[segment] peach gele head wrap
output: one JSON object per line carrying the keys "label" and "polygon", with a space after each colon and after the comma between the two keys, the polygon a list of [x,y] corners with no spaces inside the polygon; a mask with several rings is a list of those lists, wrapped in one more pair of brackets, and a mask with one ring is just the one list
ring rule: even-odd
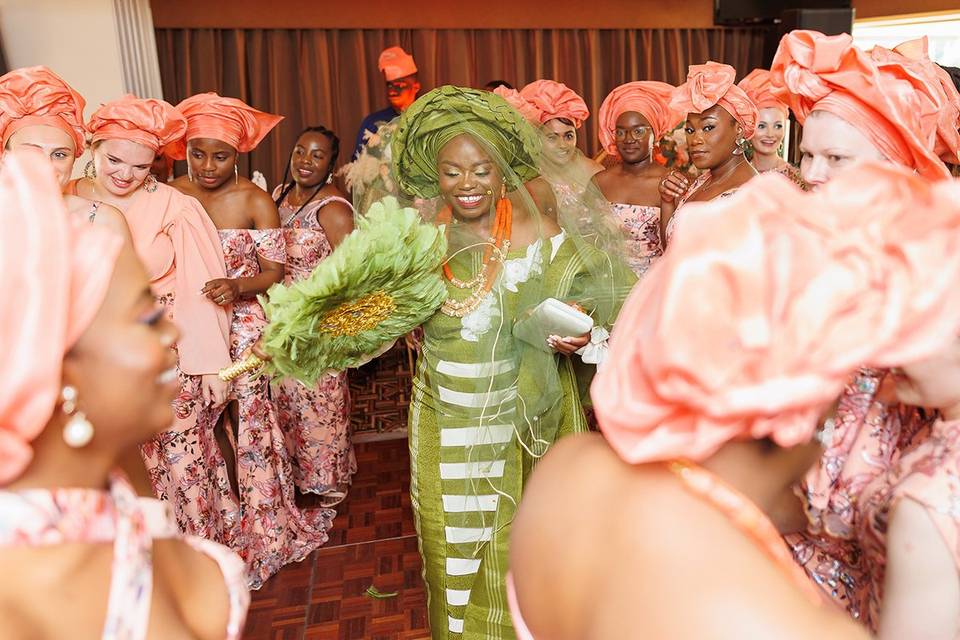
{"label": "peach gele head wrap", "polygon": [[589,111],[585,102],[582,97],[562,83],[551,80],[541,79],[528,84],[519,91],[519,95],[536,110],[536,119],[532,122],[541,125],[552,119],[561,118],[570,120],[578,130],[589,116]]}
{"label": "peach gele head wrap", "polygon": [[616,146],[616,121],[624,112],[634,111],[643,116],[649,123],[653,130],[654,141],[658,141],[667,133],[683,121],[686,115],[671,108],[670,103],[675,87],[665,83],[654,81],[637,81],[624,84],[614,89],[602,102],[599,112],[599,138],[604,150],[610,155],[619,156]]}
{"label": "peach gele head wrap", "polygon": [[177,105],[176,109],[186,118],[187,126],[183,139],[169,149],[171,157],[181,160],[186,158],[186,143],[190,140],[198,138],[207,138],[219,140],[228,144],[242,154],[248,152],[257,146],[261,141],[284,117],[254,109],[238,99],[220,96],[212,92],[191,96]]}
{"label": "peach gele head wrap", "polygon": [[820,415],[839,394],[850,375],[860,365],[886,367],[919,360],[941,349],[957,336],[960,315],[960,184],[951,181],[931,182],[891,163],[868,163],[848,169],[815,192],[803,194],[784,175],[759,175],[731,197],[687,205],[695,219],[631,293],[613,331],[609,360],[599,372],[591,390],[600,425],[611,446],[628,462],[640,463],[678,458],[705,460],[730,440],[769,438],[786,448],[810,441]]}
{"label": "peach gele head wrap", "polygon": [[540,110],[533,104],[521,95],[520,91],[502,86],[498,86],[492,91],[503,98],[529,122],[539,126],[540,122]]}
{"label": "peach gele head wrap", "polygon": [[692,113],[701,113],[718,104],[731,115],[742,127],[744,138],[749,139],[754,133],[759,116],[757,107],[744,91],[735,84],[736,70],[729,65],[709,61],[701,65],[690,65],[688,72],[687,81],[676,89],[672,97],[671,104],[672,108],[685,114]]}
{"label": "peach gele head wrap", "polygon": [[0,77],[0,154],[14,132],[27,126],[44,125],[56,127],[68,133],[74,141],[77,157],[84,152],[86,133],[83,123],[84,98],[47,67],[37,66],[14,70]]}
{"label": "peach gele head wrap", "polygon": [[0,388],[0,487],[20,476],[33,457],[30,442],[40,434],[52,415],[59,396],[63,358],[93,319],[105,295],[122,242],[121,237],[101,226],[68,216],[52,168],[39,153],[28,151],[5,154],[0,171],[0,278],[5,299],[18,301],[0,308],[0,340],[3,356],[0,360],[0,375],[4,381]]}
{"label": "peach gele head wrap", "polygon": [[413,57],[398,46],[394,46],[388,48],[381,52],[378,61],[378,68],[384,75],[386,81],[389,82],[415,74],[418,70]]}
{"label": "peach gele head wrap", "polygon": [[736,85],[741,88],[760,110],[767,108],[774,108],[782,111],[785,115],[789,115],[789,105],[772,91],[771,76],[769,70],[757,68],[753,70]]}
{"label": "peach gele head wrap", "polygon": [[934,152],[945,162],[956,164],[960,163],[960,106],[960,94],[949,73],[929,58],[928,39],[924,37],[902,43],[891,50],[880,46],[875,46],[868,52],[871,58],[881,69],[910,74],[918,77],[920,82],[938,96],[939,105]]}
{"label": "peach gele head wrap", "polygon": [[186,118],[173,106],[162,100],[138,98],[132,95],[127,95],[119,99],[104,104],[92,115],[87,127],[92,135],[91,143],[109,139],[118,139],[129,140],[148,147],[158,152],[168,145],[182,138],[186,132],[187,126]]}
{"label": "peach gele head wrap", "polygon": [[799,30],[785,34],[771,64],[771,76],[775,93],[786,99],[801,125],[812,111],[826,111],[841,118],[861,131],[888,160],[912,168],[929,179],[949,178],[949,173],[935,151],[937,130],[943,103],[943,90],[938,80],[926,74],[913,72],[903,59],[897,60],[891,58],[880,64],[854,45],[850,34],[827,36],[816,31]]}

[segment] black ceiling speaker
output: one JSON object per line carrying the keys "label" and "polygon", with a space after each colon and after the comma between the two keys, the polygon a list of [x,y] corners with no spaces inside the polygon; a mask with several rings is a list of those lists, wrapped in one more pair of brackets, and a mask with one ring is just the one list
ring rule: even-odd
{"label": "black ceiling speaker", "polygon": [[714,0],[714,18],[715,24],[728,26],[773,24],[783,17],[784,12],[792,10],[851,9],[851,0]]}
{"label": "black ceiling speaker", "polygon": [[854,8],[837,8],[835,9],[793,9],[785,11],[780,18],[768,29],[764,50],[764,68],[769,68],[782,36],[792,31],[801,29],[818,31],[828,35],[836,35],[844,33],[851,33],[854,19]]}

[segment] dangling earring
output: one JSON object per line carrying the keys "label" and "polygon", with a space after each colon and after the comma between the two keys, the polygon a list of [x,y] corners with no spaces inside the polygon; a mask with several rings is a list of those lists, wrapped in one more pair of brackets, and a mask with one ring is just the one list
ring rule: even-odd
{"label": "dangling earring", "polygon": [[333,183],[333,172],[329,173],[326,180],[326,184],[328,184],[328,185]]}
{"label": "dangling earring", "polygon": [[194,178],[193,176],[191,167],[189,163],[187,165],[187,173],[189,182],[194,182]]}
{"label": "dangling earring", "polygon": [[239,165],[235,164],[235,184],[238,184],[239,181],[238,166]]}
{"label": "dangling earring", "polygon": [[784,154],[785,146],[785,144],[782,140],[777,151],[777,155],[781,157],[782,158]]}
{"label": "dangling earring", "polygon": [[97,177],[96,167],[94,162],[91,158],[85,165],[83,173],[84,177],[88,179],[92,180]]}
{"label": "dangling earring", "polygon": [[744,155],[744,148],[746,140],[742,134],[739,130],[737,136],[735,143],[736,147],[734,151],[734,155]]}
{"label": "dangling earring", "polygon": [[94,428],[83,412],[77,410],[76,402],[78,395],[75,387],[67,385],[62,388],[61,395],[61,410],[69,419],[64,426],[62,435],[65,442],[70,448],[81,448],[89,444],[94,435]]}
{"label": "dangling earring", "polygon": [[500,200],[503,200],[506,196],[506,184],[502,183],[501,187]]}
{"label": "dangling earring", "polygon": [[155,193],[158,187],[158,182],[156,178],[153,174],[148,174],[147,178],[144,180],[143,187],[144,190],[149,193]]}

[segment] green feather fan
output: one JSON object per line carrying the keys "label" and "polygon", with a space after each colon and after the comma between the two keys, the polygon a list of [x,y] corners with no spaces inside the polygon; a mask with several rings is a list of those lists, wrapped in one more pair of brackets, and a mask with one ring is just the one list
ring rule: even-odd
{"label": "green feather fan", "polygon": [[338,371],[361,364],[372,355],[418,326],[435,313],[446,297],[446,288],[441,275],[441,267],[447,249],[442,228],[423,222],[417,210],[401,207],[395,198],[387,197],[372,205],[366,215],[358,217],[357,226],[326,259],[322,260],[309,277],[290,286],[274,285],[260,300],[269,322],[263,334],[262,347],[273,359],[265,365],[273,373],[295,378],[311,387],[325,372]]}

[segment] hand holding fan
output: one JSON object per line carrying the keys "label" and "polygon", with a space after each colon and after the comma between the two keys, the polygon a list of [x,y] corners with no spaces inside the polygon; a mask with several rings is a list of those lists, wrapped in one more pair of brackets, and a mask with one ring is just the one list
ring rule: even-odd
{"label": "hand holding fan", "polygon": [[274,285],[260,300],[269,322],[263,333],[260,347],[272,358],[265,363],[254,354],[220,372],[221,379],[229,380],[262,366],[272,374],[291,377],[311,386],[326,372],[338,371],[361,364],[373,354],[423,323],[440,307],[447,294],[440,270],[447,250],[442,229],[422,221],[416,210],[401,207],[395,198],[387,197],[372,205],[366,215],[358,218],[356,229],[305,279],[290,286]]}

